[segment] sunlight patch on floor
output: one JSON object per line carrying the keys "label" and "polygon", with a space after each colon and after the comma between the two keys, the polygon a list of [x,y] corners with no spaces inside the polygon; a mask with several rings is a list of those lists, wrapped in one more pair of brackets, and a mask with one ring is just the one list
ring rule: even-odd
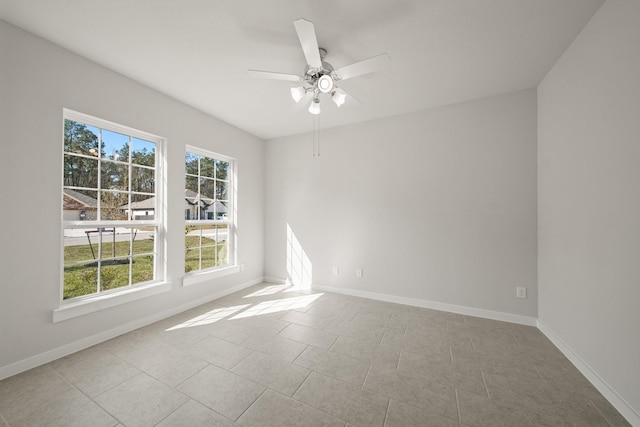
{"label": "sunlight patch on floor", "polygon": [[230,318],[232,319],[240,319],[260,315],[284,311],[299,308],[303,308],[314,302],[318,298],[324,294],[319,293],[318,294],[314,294],[296,297],[279,299],[269,301],[265,301],[257,304]]}
{"label": "sunlight patch on floor", "polygon": [[188,320],[180,324],[167,329],[164,331],[171,331],[186,328],[211,324],[230,316],[245,308],[250,306],[250,304],[244,304],[230,307],[216,308],[204,314]]}

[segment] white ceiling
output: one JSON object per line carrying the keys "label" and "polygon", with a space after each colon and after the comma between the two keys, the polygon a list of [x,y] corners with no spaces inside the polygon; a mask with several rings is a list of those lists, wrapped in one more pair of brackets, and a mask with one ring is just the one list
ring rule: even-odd
{"label": "white ceiling", "polygon": [[535,87],[601,5],[602,0],[228,0],[0,0],[0,19],[14,24],[264,139],[312,131],[313,122],[304,105],[295,104],[290,95],[291,82],[255,79],[247,76],[247,68],[302,74],[305,61],[292,21],[304,17],[315,24],[319,45],[329,50],[326,60],[338,68],[386,51],[392,61],[381,71],[342,82],[341,87],[362,101],[358,106],[349,101],[339,109],[327,98],[321,100],[320,128],[325,128],[370,120],[438,106]]}

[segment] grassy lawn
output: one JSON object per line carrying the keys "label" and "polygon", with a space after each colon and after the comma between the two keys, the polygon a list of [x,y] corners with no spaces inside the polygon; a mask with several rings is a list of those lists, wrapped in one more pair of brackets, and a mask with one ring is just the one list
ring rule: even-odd
{"label": "grassy lawn", "polygon": [[[86,262],[82,264],[66,265],[64,269],[64,299],[72,298],[97,292],[98,265],[91,251],[91,247],[87,245],[65,246],[65,264],[76,262]],[[114,247],[113,242],[103,243],[103,258],[100,275],[103,291],[129,285],[129,259],[108,259],[115,253],[116,257],[129,255],[130,244],[127,240],[123,242],[116,242]],[[134,242],[134,254],[131,271],[132,275],[132,284],[153,280],[153,255],[134,256],[137,254],[154,252],[154,242],[150,239],[142,239]],[[92,245],[96,258],[98,254],[98,243]]]}
{"label": "grassy lawn", "polygon": [[[98,265],[94,257],[98,257],[98,243],[93,243],[93,255],[90,244],[65,246],[64,251],[64,258],[65,264],[80,262],[82,264],[64,265],[64,290],[63,298],[67,299],[97,293]],[[130,243],[126,241],[113,243],[104,241],[102,247],[101,290],[104,291],[129,285],[129,259]],[[217,246],[215,240],[202,237],[202,267],[200,267],[200,259],[199,240],[198,236],[186,236],[185,272],[208,268],[227,263],[227,251],[226,242],[222,241]],[[131,284],[135,284],[153,280],[154,266],[153,255],[139,255],[145,253],[154,253],[154,241],[150,239],[140,239],[134,241],[133,258],[131,265]],[[127,258],[113,259],[113,256]]]}
{"label": "grassy lawn", "polygon": [[200,256],[202,256],[202,269],[223,265],[227,264],[227,251],[226,242],[222,241],[220,242],[221,246],[217,246],[215,240],[203,237],[202,240],[202,254],[198,248],[199,242],[199,236],[186,236],[186,240],[185,244],[186,248],[185,265],[185,272],[188,272],[200,269]]}

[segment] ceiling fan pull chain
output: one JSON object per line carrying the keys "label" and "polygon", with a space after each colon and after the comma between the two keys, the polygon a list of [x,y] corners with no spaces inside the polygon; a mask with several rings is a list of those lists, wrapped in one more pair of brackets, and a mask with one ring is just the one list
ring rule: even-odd
{"label": "ceiling fan pull chain", "polygon": [[313,157],[316,157],[320,155],[319,152],[319,127],[318,125],[319,115],[313,115],[312,119],[313,121],[313,130],[312,134],[313,148]]}
{"label": "ceiling fan pull chain", "polygon": [[320,155],[320,135],[319,122],[320,118],[319,115],[316,115],[316,126],[317,150],[316,149],[318,158]]}

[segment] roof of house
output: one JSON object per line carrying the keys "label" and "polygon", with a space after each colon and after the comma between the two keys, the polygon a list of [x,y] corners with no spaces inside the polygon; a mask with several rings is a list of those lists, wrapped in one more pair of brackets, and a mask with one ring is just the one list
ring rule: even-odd
{"label": "roof of house", "polygon": [[64,195],[65,195],[75,200],[85,207],[88,208],[97,208],[97,199],[94,198],[79,192],[75,190],[65,188],[63,191]]}
{"label": "roof of house", "polygon": [[[143,200],[123,205],[119,208],[124,209],[153,210],[156,206],[156,197],[154,196]],[[189,189],[185,189],[185,199],[189,204],[194,205],[199,201],[202,201],[208,208],[214,203],[213,199],[201,196],[197,193]],[[227,207],[222,201],[215,201],[215,212],[222,213],[227,213]]]}
{"label": "roof of house", "polygon": [[[206,206],[210,206],[214,203],[214,199],[202,196],[199,194],[189,189],[185,189],[185,198],[190,205],[195,205],[198,201],[202,201]],[[219,213],[227,213],[227,206],[223,202],[219,201],[215,201],[215,211]]]}
{"label": "roof of house", "polygon": [[132,202],[130,205],[128,204],[121,206],[122,209],[129,209],[129,205],[131,209],[152,210],[154,210],[156,206],[156,198],[157,197],[153,196],[146,199],[140,201]]}

